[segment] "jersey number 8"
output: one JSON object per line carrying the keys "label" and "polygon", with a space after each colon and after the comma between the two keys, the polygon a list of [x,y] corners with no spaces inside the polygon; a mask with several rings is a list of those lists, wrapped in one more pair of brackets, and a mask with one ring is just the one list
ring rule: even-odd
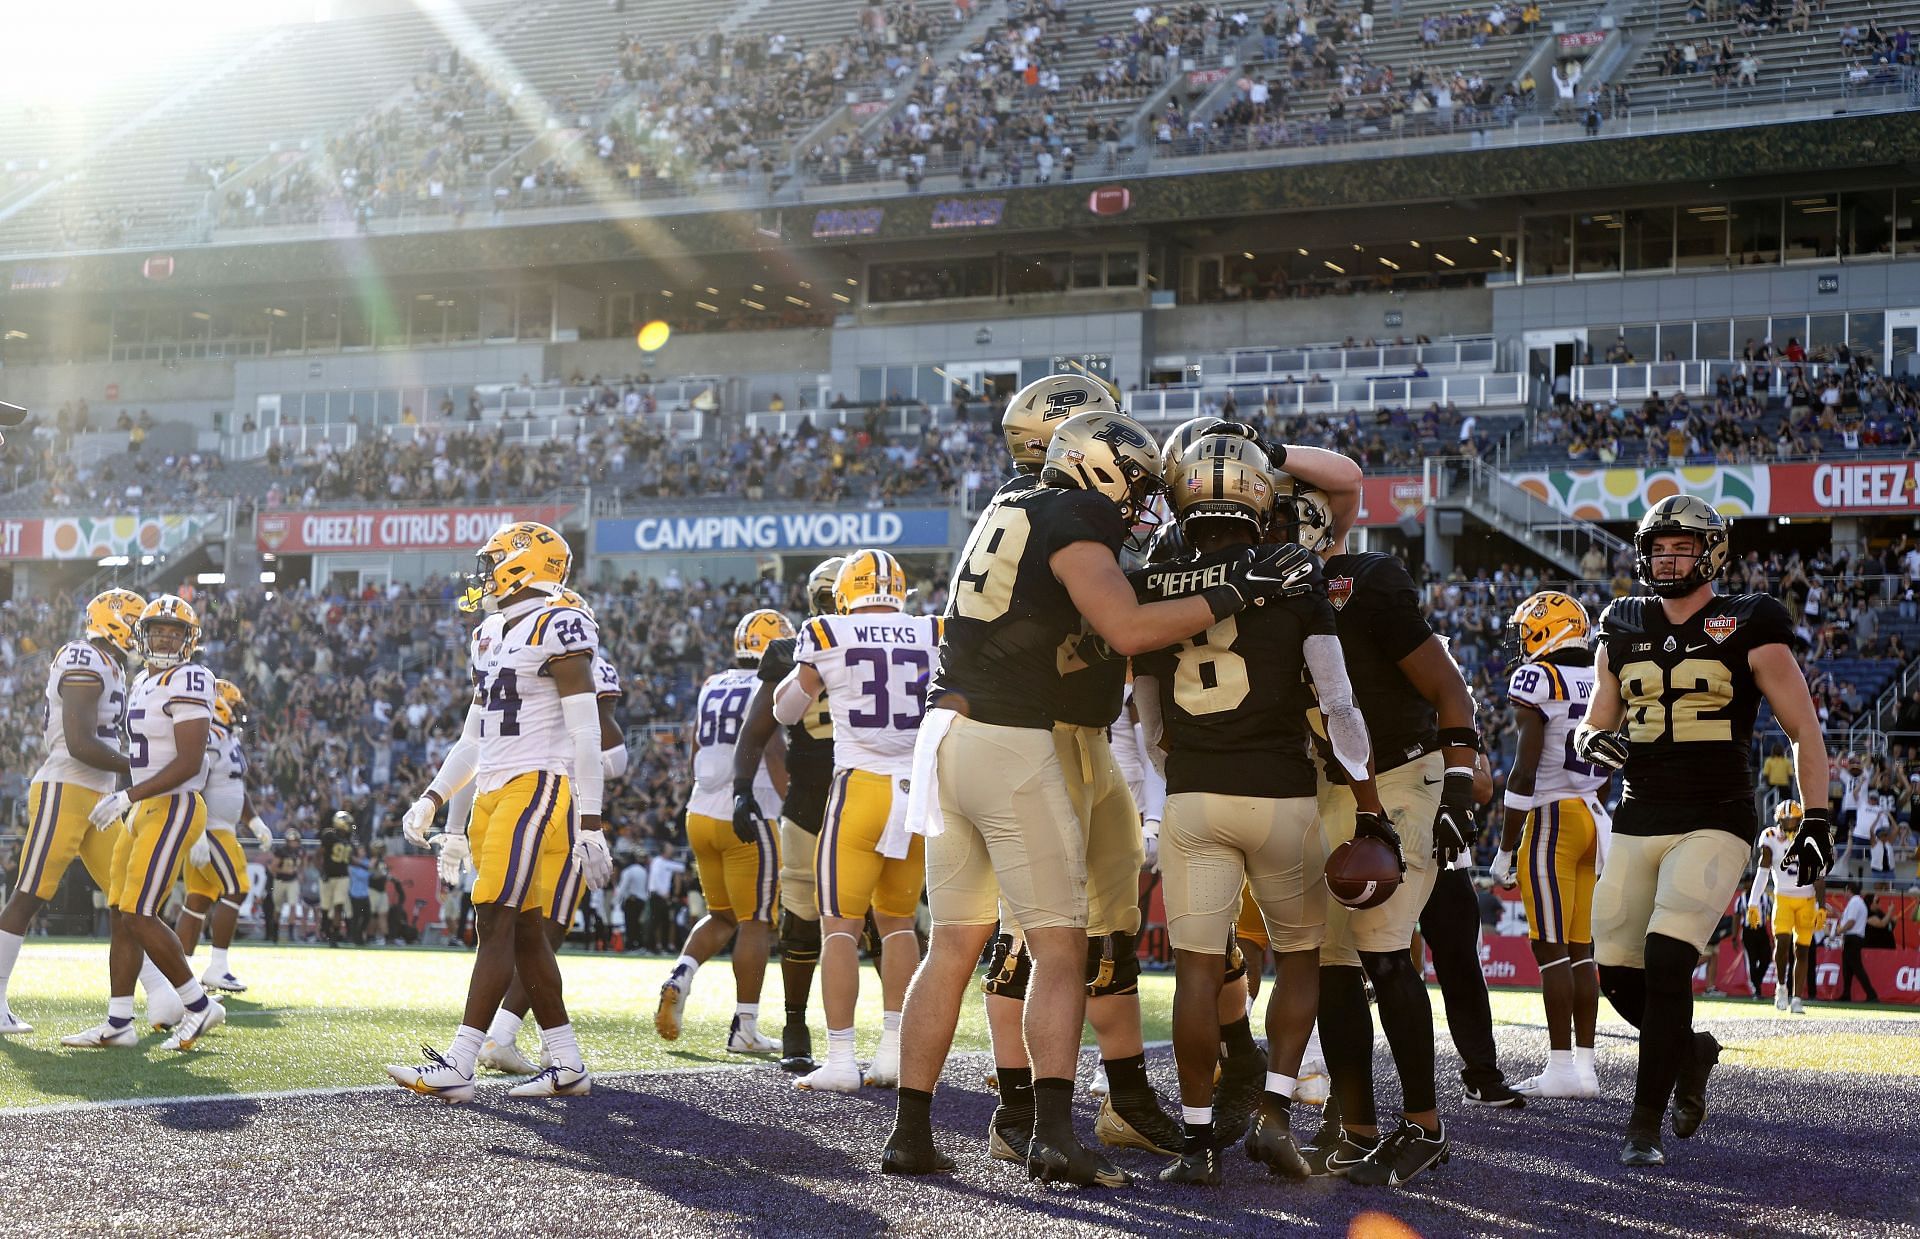
{"label": "jersey number 8", "polygon": [[1196,637],[1177,646],[1173,696],[1176,704],[1189,716],[1207,715],[1234,709],[1244,701],[1250,689],[1246,661],[1230,648],[1238,636],[1236,619],[1230,615]]}

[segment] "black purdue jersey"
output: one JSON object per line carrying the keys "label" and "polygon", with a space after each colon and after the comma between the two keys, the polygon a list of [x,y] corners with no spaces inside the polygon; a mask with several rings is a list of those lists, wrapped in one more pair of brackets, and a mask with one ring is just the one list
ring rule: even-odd
{"label": "black purdue jersey", "polygon": [[[785,761],[789,782],[780,813],[811,834],[819,832],[834,770],[834,752],[830,711],[824,693],[811,705],[801,721],[786,727],[787,744]],[[758,679],[773,686],[793,669],[795,638],[778,638],[769,642],[758,669]]]}
{"label": "black purdue jersey", "polygon": [[[1269,798],[1313,796],[1316,778],[1308,741],[1307,714],[1313,703],[1304,672],[1303,642],[1311,634],[1335,635],[1337,616],[1325,595],[1317,591],[1295,597],[1275,599],[1227,617],[1192,639],[1134,659],[1136,673],[1155,679],[1169,751],[1166,771],[1168,793],[1199,792]],[[1187,596],[1225,580],[1218,570],[1244,549],[1236,547],[1176,563],[1137,570],[1129,575],[1142,602]]]}
{"label": "black purdue jersey", "polygon": [[1370,735],[1377,771],[1392,769],[1438,747],[1437,712],[1406,677],[1397,664],[1433,635],[1420,604],[1420,595],[1405,567],[1391,554],[1370,552],[1332,556],[1324,564],[1327,594],[1337,620],[1338,633],[1354,695]]}
{"label": "black purdue jersey", "polygon": [[[1086,491],[1038,487],[999,495],[980,516],[954,567],[939,663],[929,690],[929,704],[955,709],[990,724],[1050,728],[1060,716],[1062,672],[1072,665],[1070,638],[1077,638],[1083,622],[1065,587],[1054,575],[1049,562],[1054,553],[1078,541],[1099,542],[1117,555],[1127,532],[1116,505],[1101,495]],[[1119,711],[1117,699],[1112,712],[1098,724],[1104,726]]]}
{"label": "black purdue jersey", "polygon": [[1613,826],[1616,833],[1645,836],[1681,833],[1702,827],[1725,829],[1751,841],[1756,833],[1750,748],[1761,694],[1747,658],[1757,646],[1792,643],[1792,623],[1785,606],[1768,594],[1717,595],[1683,625],[1670,623],[1659,598],[1619,598],[1606,607],[1597,630],[1626,707],[1620,728],[1628,738],[1623,800]]}

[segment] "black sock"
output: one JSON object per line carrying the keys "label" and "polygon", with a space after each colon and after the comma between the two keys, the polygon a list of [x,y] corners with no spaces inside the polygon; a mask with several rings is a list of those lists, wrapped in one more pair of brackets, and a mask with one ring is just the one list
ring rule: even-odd
{"label": "black sock", "polygon": [[1647,1109],[1635,1104],[1632,1111],[1627,1130],[1629,1134],[1643,1135],[1658,1143],[1660,1138],[1664,1116],[1662,1109],[1658,1108]]}
{"label": "black sock", "polygon": [[1599,989],[1623,1020],[1637,1029],[1642,1026],[1646,1008],[1646,986],[1644,969],[1622,966],[1599,965]]}
{"label": "black sock", "polygon": [[1072,1122],[1071,1107],[1074,1085],[1071,1078],[1037,1078],[1033,1085],[1035,1108],[1035,1136],[1046,1134],[1055,1138],[1072,1137]]}
{"label": "black sock", "polygon": [[1268,1108],[1278,1120],[1282,1126],[1290,1126],[1290,1114],[1292,1099],[1270,1091],[1263,1091],[1262,1098]]}
{"label": "black sock", "polygon": [[1238,1021],[1220,1026],[1220,1035],[1224,1056],[1230,1058],[1237,1058],[1247,1055],[1258,1055],[1259,1051],[1251,1030],[1249,1017],[1242,1016]]}
{"label": "black sock", "polygon": [[1124,1094],[1133,1096],[1152,1092],[1146,1072],[1143,1053],[1129,1057],[1103,1061],[1103,1066],[1107,1074],[1111,1093],[1116,1096]]}
{"label": "black sock", "polygon": [[1408,1112],[1428,1111],[1436,1108],[1434,1030],[1430,1000],[1406,950],[1387,952],[1362,952],[1362,958],[1375,988],[1380,1019],[1402,1085],[1403,1109]]}
{"label": "black sock", "polygon": [[1033,1073],[1031,1067],[1008,1068],[996,1068],[1002,1107],[1014,1110],[1033,1110],[1035,1103]]}
{"label": "black sock", "polygon": [[1636,1108],[1658,1112],[1665,1108],[1680,1072],[1693,1059],[1694,1041],[1691,1023],[1693,1006],[1692,975],[1700,953],[1690,944],[1659,934],[1649,934],[1646,939],[1645,1012],[1640,1034],[1639,1059],[1634,1101]]}
{"label": "black sock", "polygon": [[1184,1123],[1185,1139],[1184,1151],[1189,1153],[1203,1151],[1212,1145],[1214,1125],[1210,1122],[1204,1123],[1189,1122]]}
{"label": "black sock", "polygon": [[897,1105],[894,1139],[908,1138],[930,1142],[932,1138],[930,1112],[932,1092],[901,1086],[896,1089]]}
{"label": "black sock", "polygon": [[806,1007],[803,1003],[798,1006],[788,1005],[785,1009],[787,1025],[799,1025],[803,1026],[807,1024]]}
{"label": "black sock", "polygon": [[1362,983],[1363,971],[1358,966],[1323,966],[1320,975],[1320,998],[1318,1016],[1323,1052],[1343,1122],[1349,1126],[1367,1127],[1376,1123],[1372,1068],[1373,1026]]}

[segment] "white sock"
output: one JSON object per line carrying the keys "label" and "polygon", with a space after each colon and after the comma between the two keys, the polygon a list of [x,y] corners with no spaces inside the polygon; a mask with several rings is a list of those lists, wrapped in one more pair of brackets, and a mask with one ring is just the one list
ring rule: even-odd
{"label": "white sock", "polygon": [[139,978],[140,985],[150,1001],[158,994],[175,989],[149,957],[143,957]]}
{"label": "white sock", "polygon": [[1571,1050],[1549,1049],[1549,1070],[1557,1074],[1574,1069],[1574,1056]]}
{"label": "white sock", "polygon": [[700,964],[691,955],[682,954],[677,960],[673,971],[670,975],[670,982],[680,989],[683,995],[689,992],[695,974]]}
{"label": "white sock", "polygon": [[1269,1070],[1266,1075],[1265,1092],[1290,1100],[1294,1097],[1298,1078]]}
{"label": "white sock", "polygon": [[1309,1064],[1319,1067],[1324,1072],[1325,1062],[1317,1025],[1311,1031],[1302,1058],[1303,1067]]}
{"label": "white sock", "polygon": [[133,996],[129,994],[124,996],[111,996],[107,1005],[107,1013],[109,1021],[118,1019],[130,1023],[133,1017],[134,1003]]}
{"label": "white sock", "polygon": [[228,948],[211,947],[210,952],[210,957],[208,973],[216,977],[223,977],[229,973]]}
{"label": "white sock", "polygon": [[890,1053],[897,1056],[899,1047],[901,1014],[897,1011],[884,1011],[883,1016],[883,1030],[878,1053],[883,1056]]}
{"label": "white sock", "polygon": [[24,942],[24,936],[0,930],[0,1012],[6,1011],[6,993],[7,985]]}
{"label": "white sock", "polygon": [[858,1065],[856,1059],[856,1034],[853,1028],[828,1030],[828,1067],[833,1068],[843,1068],[849,1071],[858,1071]]}
{"label": "white sock", "polygon": [[1576,1046],[1573,1052],[1575,1065],[1579,1072],[1584,1075],[1596,1075],[1595,1052],[1595,1047],[1589,1047]]}
{"label": "white sock", "polygon": [[1213,1109],[1210,1105],[1206,1106],[1190,1106],[1182,1105],[1182,1115],[1184,1123],[1195,1126],[1202,1126],[1211,1125],[1213,1118]]}
{"label": "white sock", "polygon": [[462,1024],[458,1029],[445,1057],[463,1075],[470,1077],[474,1074],[478,1054],[483,1046],[485,1037],[483,1030]]}
{"label": "white sock", "polygon": [[541,1028],[541,1039],[552,1063],[576,1071],[584,1071],[583,1059],[571,1024],[567,1023],[551,1029]]}
{"label": "white sock", "polygon": [[190,975],[187,981],[173,987],[176,993],[189,1010],[195,1009],[197,1004],[203,1003],[206,999],[206,993],[198,979]]}
{"label": "white sock", "polygon": [[522,1017],[503,1008],[497,1011],[486,1034],[487,1038],[502,1046],[513,1044],[523,1023]]}
{"label": "white sock", "polygon": [[757,1026],[759,1003],[736,1003],[736,1018],[742,1029],[755,1029]]}

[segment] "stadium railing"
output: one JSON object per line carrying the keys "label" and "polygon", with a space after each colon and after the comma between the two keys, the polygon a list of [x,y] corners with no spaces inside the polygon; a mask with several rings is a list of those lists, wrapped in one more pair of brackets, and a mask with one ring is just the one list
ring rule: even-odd
{"label": "stadium railing", "polygon": [[1259,405],[1271,399],[1283,415],[1452,403],[1464,407],[1517,406],[1525,402],[1528,388],[1524,374],[1486,374],[1479,375],[1357,380],[1323,383],[1286,383],[1206,388],[1187,388],[1129,392],[1125,401],[1129,414],[1144,421],[1181,420],[1202,414],[1209,402],[1217,408],[1230,392],[1242,406]]}
{"label": "stadium railing", "polygon": [[1385,370],[1410,368],[1416,365],[1457,370],[1473,366],[1492,369],[1497,363],[1497,343],[1489,336],[1455,338],[1427,344],[1346,347],[1332,345],[1297,348],[1239,348],[1220,355],[1203,355],[1198,363],[1200,385],[1279,379],[1302,375],[1373,375]]}

